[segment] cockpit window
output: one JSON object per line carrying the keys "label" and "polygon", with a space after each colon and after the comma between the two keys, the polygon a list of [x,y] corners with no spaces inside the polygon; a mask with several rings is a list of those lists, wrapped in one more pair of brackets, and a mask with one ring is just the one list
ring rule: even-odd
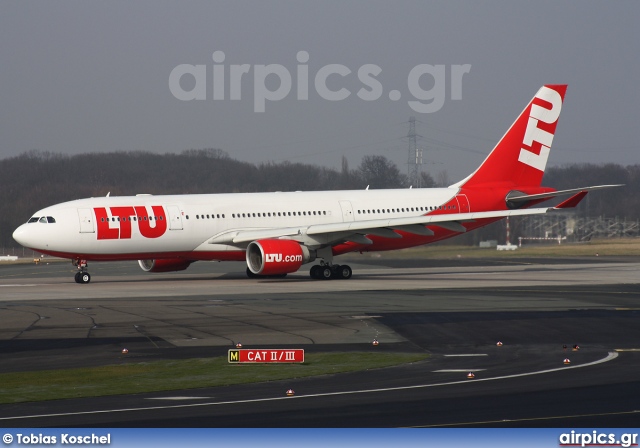
{"label": "cockpit window", "polygon": [[54,217],[48,216],[46,217],[33,217],[28,220],[28,223],[33,223],[37,222],[44,223],[56,223],[56,221]]}

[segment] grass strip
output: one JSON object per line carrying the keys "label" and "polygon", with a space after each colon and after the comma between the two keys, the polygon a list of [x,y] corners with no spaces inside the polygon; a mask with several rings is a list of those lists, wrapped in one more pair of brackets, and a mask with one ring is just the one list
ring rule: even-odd
{"label": "grass strip", "polygon": [[129,394],[234,385],[357,371],[386,367],[419,361],[428,358],[427,354],[403,353],[388,353],[351,352],[347,353],[320,353],[306,354],[304,364],[229,364],[226,357],[168,360],[87,368],[11,373],[0,374],[0,404],[23,402]]}
{"label": "grass strip", "polygon": [[[522,246],[513,251],[498,251],[494,248],[483,248],[468,246],[462,246],[442,244],[436,244],[407,249],[385,252],[374,252],[372,257],[386,259],[445,259],[468,258],[516,259],[521,258],[586,257],[597,261],[596,255],[601,256],[640,256],[640,239],[629,238],[625,239],[619,238],[613,239],[597,240],[581,243],[565,243],[559,244],[551,242],[544,244],[538,244],[525,241]],[[350,254],[345,256],[357,260],[357,257]]]}

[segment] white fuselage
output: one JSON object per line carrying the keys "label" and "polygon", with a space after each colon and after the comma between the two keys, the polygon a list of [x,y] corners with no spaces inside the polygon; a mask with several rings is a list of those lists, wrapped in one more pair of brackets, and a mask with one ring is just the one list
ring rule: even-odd
{"label": "white fuselage", "polygon": [[[74,258],[115,260],[120,259],[159,258],[176,254],[186,255],[192,252],[192,259],[235,259],[244,253],[245,244],[215,244],[215,237],[232,231],[279,228],[391,218],[414,217],[433,212],[456,197],[457,188],[370,190],[184,195],[159,196],[145,195],[122,197],[99,197],[66,202],[38,211],[29,223],[23,224],[14,233],[14,238],[24,246],[50,254]],[[460,211],[454,204],[449,213]],[[43,218],[53,218],[53,222],[43,222]]]}

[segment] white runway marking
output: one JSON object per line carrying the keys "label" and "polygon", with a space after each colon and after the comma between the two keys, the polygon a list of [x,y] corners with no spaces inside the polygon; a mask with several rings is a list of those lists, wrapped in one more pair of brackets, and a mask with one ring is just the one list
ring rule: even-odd
{"label": "white runway marking", "polygon": [[478,372],[486,370],[487,369],[476,369],[470,368],[472,369],[444,369],[433,371],[431,372],[438,373],[452,373],[471,372]]}
{"label": "white runway marking", "polygon": [[45,418],[69,416],[102,414],[147,411],[198,407],[253,403],[284,400],[305,399],[311,398],[374,393],[417,389],[465,384],[471,384],[479,382],[515,378],[542,374],[591,366],[610,361],[620,356],[615,352],[609,352],[607,356],[599,360],[583,364],[531,372],[486,378],[475,379],[471,382],[467,380],[450,382],[386,388],[324,393],[319,394],[299,395],[290,397],[286,396],[230,401],[185,404],[161,406],[117,409],[60,413],[45,414],[5,417],[0,417],[0,421],[5,421],[38,418]]}
{"label": "white runway marking", "polygon": [[450,354],[446,355],[443,356],[447,357],[477,357],[488,356],[488,354]]}
{"label": "white runway marking", "polygon": [[40,286],[44,286],[46,285],[30,284],[0,284],[0,287],[29,287]]}
{"label": "white runway marking", "polygon": [[161,397],[145,398],[148,400],[162,400],[179,401],[194,400],[211,399],[211,397],[207,397],[187,396],[176,396],[174,397]]}

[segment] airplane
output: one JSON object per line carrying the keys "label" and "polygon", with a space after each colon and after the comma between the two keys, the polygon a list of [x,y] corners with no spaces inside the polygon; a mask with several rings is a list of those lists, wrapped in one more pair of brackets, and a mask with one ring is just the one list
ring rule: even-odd
{"label": "airplane", "polygon": [[[351,266],[334,263],[334,257],[351,252],[389,251],[423,245],[446,239],[508,217],[548,213],[576,206],[589,191],[617,185],[601,185],[558,191],[541,185],[567,86],[563,85],[543,85],[479,167],[466,178],[446,188],[325,191],[217,194],[109,196],[76,200],[47,207],[37,212],[13,233],[14,239],[23,246],[48,255],[71,259],[78,270],[75,276],[76,283],[87,284],[92,280],[87,267],[89,261],[137,260],[144,272],[182,271],[198,260],[245,261],[247,275],[252,278],[281,277],[299,270],[302,265],[320,260],[309,269],[312,279],[349,279],[352,275]],[[539,203],[563,195],[572,195],[555,207],[529,208]]]}

